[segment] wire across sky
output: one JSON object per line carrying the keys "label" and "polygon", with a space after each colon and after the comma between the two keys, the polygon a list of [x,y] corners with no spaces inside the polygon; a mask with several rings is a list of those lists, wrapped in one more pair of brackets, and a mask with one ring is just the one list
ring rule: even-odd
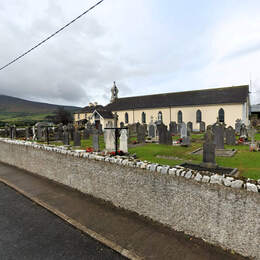
{"label": "wire across sky", "polygon": [[62,31],[76,21],[85,15],[99,5],[103,2],[105,1],[103,0],[100,1],[96,3],[96,4],[92,6],[88,9],[75,18],[65,25],[58,30],[53,33],[37,44],[35,45],[30,49],[20,55],[12,60],[4,66],[0,67],[0,71],[4,69],[14,63],[40,46]]}

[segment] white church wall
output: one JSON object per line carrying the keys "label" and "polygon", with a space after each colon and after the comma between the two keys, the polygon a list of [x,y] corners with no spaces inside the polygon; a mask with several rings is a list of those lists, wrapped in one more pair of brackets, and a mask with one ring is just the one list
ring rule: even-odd
{"label": "white church wall", "polygon": [[[216,122],[218,115],[219,108],[223,108],[225,113],[225,123],[229,126],[235,127],[235,123],[236,119],[243,119],[244,104],[219,104],[217,105],[193,106],[180,107],[164,108],[144,109],[140,109],[123,111],[112,111],[117,113],[119,117],[119,122],[125,122],[125,113],[128,113],[129,120],[129,124],[138,123],[136,122],[142,123],[142,112],[146,113],[146,121],[147,125],[151,120],[151,116],[153,116],[155,122],[158,118],[158,114],[161,110],[164,124],[168,125],[172,121],[178,122],[178,111],[182,111],[182,116],[183,122],[187,123],[187,122],[191,121],[195,129],[199,127],[196,121],[196,113],[198,109],[201,110],[202,116],[202,120],[208,125],[213,124]],[[248,115],[244,115],[244,117],[248,118]]]}

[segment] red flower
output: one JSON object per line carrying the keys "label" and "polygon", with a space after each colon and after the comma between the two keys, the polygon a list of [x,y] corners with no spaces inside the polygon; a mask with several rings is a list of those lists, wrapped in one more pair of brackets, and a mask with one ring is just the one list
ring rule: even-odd
{"label": "red flower", "polygon": [[87,147],[86,150],[86,152],[93,152],[93,148],[91,147]]}

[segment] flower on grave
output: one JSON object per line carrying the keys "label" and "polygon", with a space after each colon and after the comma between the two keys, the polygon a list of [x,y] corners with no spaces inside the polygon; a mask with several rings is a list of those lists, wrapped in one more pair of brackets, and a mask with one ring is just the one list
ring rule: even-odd
{"label": "flower on grave", "polygon": [[88,147],[85,149],[87,150],[85,151],[90,153],[94,151],[92,147]]}

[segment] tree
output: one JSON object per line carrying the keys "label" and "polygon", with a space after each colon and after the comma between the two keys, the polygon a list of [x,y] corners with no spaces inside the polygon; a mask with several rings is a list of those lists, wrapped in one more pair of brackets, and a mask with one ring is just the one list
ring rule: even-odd
{"label": "tree", "polygon": [[69,123],[73,122],[73,118],[71,112],[67,110],[64,109],[64,107],[58,107],[58,109],[54,112],[53,121],[56,124],[63,123],[61,124],[67,125]]}

